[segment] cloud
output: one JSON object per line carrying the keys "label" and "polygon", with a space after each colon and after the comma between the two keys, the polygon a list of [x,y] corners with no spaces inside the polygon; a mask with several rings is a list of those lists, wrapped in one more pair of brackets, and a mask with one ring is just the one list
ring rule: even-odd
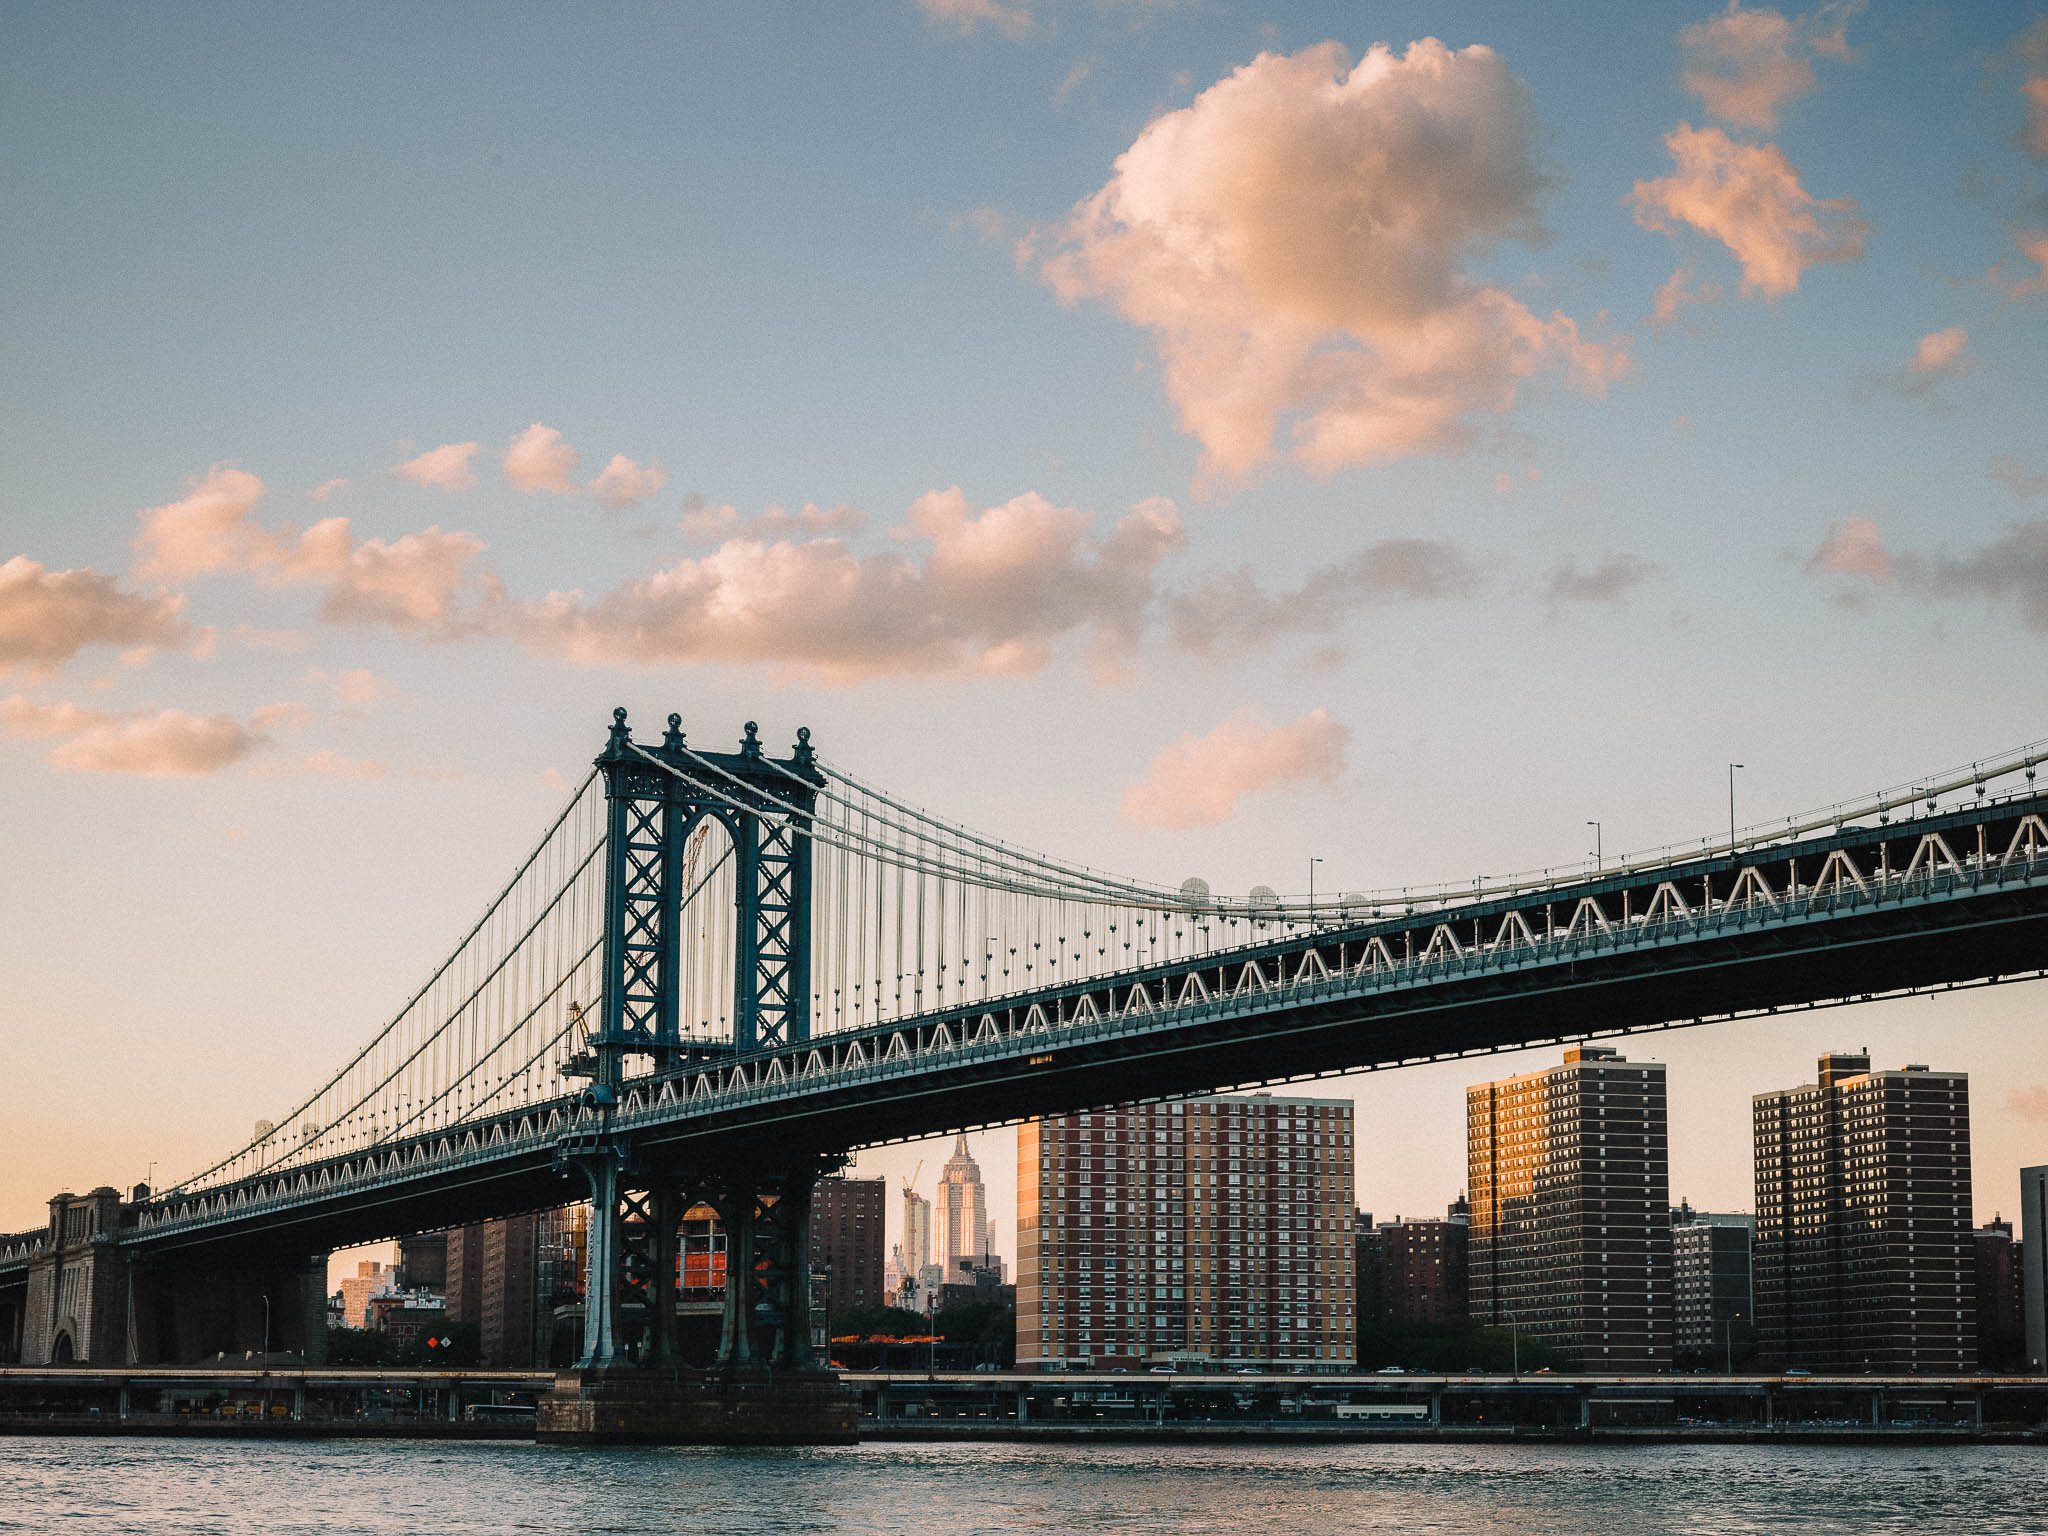
{"label": "cloud", "polygon": [[1689,306],[1710,304],[1719,301],[1723,290],[1718,283],[1706,283],[1695,289],[1690,286],[1695,275],[1690,267],[1682,267],[1675,270],[1658,289],[1655,297],[1652,320],[1661,331],[1677,321],[1682,309]]}
{"label": "cloud", "polygon": [[172,707],[145,716],[93,725],[52,751],[47,759],[52,766],[74,772],[128,774],[147,777],[198,776],[219,771],[267,744],[264,738],[228,715],[195,716]]}
{"label": "cloud", "polygon": [[1892,562],[1873,521],[1865,517],[1851,515],[1831,525],[1821,543],[1806,564],[1808,572],[1829,572],[1862,578],[1879,585],[1889,585],[1893,579]]}
{"label": "cloud", "polygon": [[431,527],[388,541],[378,538],[356,540],[346,517],[328,517],[301,531],[289,526],[273,531],[254,520],[265,489],[258,477],[224,463],[189,481],[186,498],[142,512],[135,542],[144,570],[165,576],[188,576],[212,572],[248,572],[274,584],[310,585],[322,589],[321,615],[333,622],[381,625],[439,640],[473,634],[490,625],[503,598],[497,578],[479,563],[486,545],[474,534]]}
{"label": "cloud", "polygon": [[326,687],[338,704],[346,709],[361,710],[373,704],[403,697],[403,690],[366,668],[356,668],[338,673],[318,670],[309,671],[301,680],[307,684]]}
{"label": "cloud", "polygon": [[188,631],[182,618],[184,598],[174,595],[147,596],[121,590],[116,578],[88,568],[55,571],[19,554],[0,564],[0,675],[18,666],[38,671],[54,668],[88,646],[115,645],[145,652],[184,644]]}
{"label": "cloud", "polygon": [[1219,825],[1234,817],[1239,800],[1246,795],[1312,781],[1330,785],[1343,770],[1350,732],[1320,707],[1292,723],[1276,727],[1241,712],[1202,737],[1187,734],[1161,751],[1154,759],[1145,780],[1128,788],[1121,802],[1121,816],[1135,825],[1173,830]]}
{"label": "cloud", "polygon": [[1568,558],[1557,565],[1546,580],[1544,593],[1547,604],[1554,610],[1567,604],[1584,603],[1622,604],[1632,590],[1657,573],[1659,567],[1644,558],[1628,553],[1608,554],[1586,571],[1580,571],[1575,558]]}
{"label": "cloud", "polygon": [[1926,401],[1938,411],[1947,410],[1937,387],[1945,382],[1965,376],[1974,370],[1975,358],[1969,351],[1967,328],[1958,325],[1924,335],[1917,344],[1913,358],[1894,370],[1866,373],[1859,380],[1858,393],[1865,396],[1876,390],[1904,399]]}
{"label": "cloud", "polygon": [[2022,254],[2040,269],[2034,275],[2008,279],[2005,275],[2006,263],[2003,259],[1985,274],[1984,281],[2013,300],[2048,293],[2048,230],[2028,230],[2018,232],[2015,237]]}
{"label": "cloud", "polygon": [[348,486],[350,482],[345,478],[332,478],[308,490],[306,494],[309,499],[324,502]]}
{"label": "cloud", "polygon": [[2048,1126],[2048,1085],[2034,1084],[2009,1090],[2006,1103],[2008,1113],[2030,1125]]}
{"label": "cloud", "polygon": [[522,610],[518,629],[528,646],[585,663],[766,665],[781,672],[841,684],[903,674],[1022,674],[1042,668],[1060,638],[1086,631],[1100,672],[1115,671],[1122,651],[1135,644],[1152,597],[1154,568],[1184,541],[1176,508],[1162,498],[1140,502],[1097,539],[1090,515],[1028,493],[1000,505],[976,510],[957,487],[920,496],[891,538],[920,554],[891,551],[862,556],[837,537],[792,541],[742,537],[586,600],[579,591],[556,592]]}
{"label": "cloud", "polygon": [[2028,497],[2048,492],[2048,473],[2027,473],[2015,456],[2004,455],[1992,461],[1987,472],[1993,480],[2003,485],[2016,496]]}
{"label": "cloud", "polygon": [[1192,653],[1207,656],[1252,649],[1294,633],[1332,631],[1363,606],[1439,600],[1468,595],[1480,584],[1477,566],[1450,541],[1407,538],[1374,542],[1339,562],[1315,570],[1293,591],[1270,593],[1261,587],[1249,565],[1213,574],[1170,600],[1167,617],[1175,644]]}
{"label": "cloud", "polygon": [[825,508],[808,502],[793,514],[780,505],[771,504],[756,518],[746,519],[730,504],[713,505],[694,493],[684,499],[685,513],[678,527],[690,540],[723,540],[735,538],[778,539],[822,534],[859,532],[867,523],[866,512],[843,504]]}
{"label": "cloud", "polygon": [[1699,95],[1710,114],[1739,126],[1766,131],[1776,129],[1780,106],[1814,89],[1817,81],[1810,61],[1798,55],[1794,26],[1783,14],[1771,9],[1742,10],[1736,0],[1730,0],[1729,10],[1711,20],[1686,26],[1679,35],[1683,58],[1682,81],[1687,89]]}
{"label": "cloud", "polygon": [[2048,635],[2048,520],[2012,526],[2003,536],[1970,553],[1912,561],[1908,569],[1909,585],[1934,597],[1978,597],[1990,602],[2011,601],[2017,605],[2023,624],[2037,632]]}
{"label": "cloud", "polygon": [[995,0],[917,0],[918,8],[934,23],[949,27],[964,35],[973,34],[983,25],[1012,39],[1026,35],[1033,26],[1033,15],[1029,3],[1004,5]]}
{"label": "cloud", "polygon": [[527,493],[571,494],[577,489],[571,478],[580,461],[580,454],[562,441],[562,433],[537,421],[512,439],[503,457],[502,465],[504,480],[515,489]]}
{"label": "cloud", "polygon": [[1505,240],[1541,241],[1538,201],[1549,185],[1532,156],[1533,113],[1527,90],[1484,45],[1455,50],[1426,38],[1399,54],[1377,45],[1355,65],[1334,41],[1289,57],[1264,53],[1181,108],[1154,119],[1118,159],[1110,180],[1040,240],[1039,270],[1063,300],[1101,299],[1152,336],[1180,427],[1201,441],[1205,480],[1237,482],[1272,453],[1275,433],[1287,422],[1293,458],[1317,474],[1463,446],[1475,413],[1509,411],[1525,378],[1561,366],[1575,386],[1595,395],[1627,369],[1626,340],[1591,342],[1561,313],[1541,320],[1505,291],[1476,281],[1466,263]]}
{"label": "cloud", "polygon": [[2048,15],[2038,20],[2014,42],[2013,54],[2029,66],[2020,88],[2027,113],[2027,121],[2021,137],[2021,145],[2032,155],[2048,160]]}
{"label": "cloud", "polygon": [[1637,222],[1647,229],[1666,231],[1685,223],[1724,243],[1743,269],[1742,293],[1777,297],[1797,290],[1802,272],[1815,265],[1860,257],[1869,228],[1851,199],[1816,200],[1803,189],[1796,172],[1776,145],[1739,145],[1719,128],[1696,129],[1682,123],[1665,137],[1677,174],[1655,181],[1637,181],[1632,194]]}
{"label": "cloud", "polygon": [[392,466],[391,473],[421,485],[452,494],[472,488],[477,482],[470,461],[481,448],[479,441],[442,444],[411,459]]}
{"label": "cloud", "polygon": [[657,462],[651,461],[645,466],[636,465],[623,454],[615,454],[603,470],[590,482],[588,489],[599,505],[609,510],[622,510],[639,504],[656,495],[668,482],[667,471]]}
{"label": "cloud", "polygon": [[9,736],[20,739],[48,739],[75,735],[108,718],[105,712],[63,701],[49,704],[38,704],[17,693],[0,700],[0,728]]}
{"label": "cloud", "polygon": [[251,714],[250,725],[255,731],[266,734],[274,730],[299,730],[313,723],[315,715],[304,703],[296,701],[284,701],[259,708]]}

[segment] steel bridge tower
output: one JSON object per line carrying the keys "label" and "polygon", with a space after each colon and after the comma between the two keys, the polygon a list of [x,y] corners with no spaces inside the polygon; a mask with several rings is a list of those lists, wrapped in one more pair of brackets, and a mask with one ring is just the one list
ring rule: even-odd
{"label": "steel bridge tower", "polygon": [[[721,1056],[800,1044],[809,1039],[812,926],[812,817],[824,779],[804,728],[788,759],[768,758],[750,720],[738,753],[702,752],[688,746],[675,713],[659,745],[634,743],[621,707],[596,765],[606,781],[607,815],[602,997],[575,1070],[591,1080],[584,1097],[595,1116],[557,1152],[558,1164],[582,1172],[591,1196],[583,1351],[573,1374],[542,1408],[544,1438],[592,1440],[701,1438],[851,1439],[853,1410],[810,1349],[809,1226],[815,1180],[844,1163],[837,1150],[743,1143],[687,1151],[650,1147],[614,1127],[624,1085],[633,1077],[676,1075]],[[689,839],[708,820],[730,839],[735,874],[734,983],[729,1041],[686,1037],[680,1023]],[[677,1351],[678,1229],[688,1207],[701,1202],[716,1210],[726,1237],[726,1293],[717,1359],[710,1373],[683,1372]]]}

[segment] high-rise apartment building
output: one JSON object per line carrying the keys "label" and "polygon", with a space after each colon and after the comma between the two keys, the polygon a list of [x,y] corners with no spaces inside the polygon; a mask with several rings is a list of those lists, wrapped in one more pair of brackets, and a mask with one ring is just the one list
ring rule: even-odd
{"label": "high-rise apartment building", "polygon": [[2018,1261],[2022,1277],[2023,1336],[2027,1370],[2048,1371],[2048,1164],[2020,1170],[2021,1202]]}
{"label": "high-rise apartment building", "polygon": [[985,1256],[990,1233],[985,1190],[979,1168],[962,1133],[957,1139],[954,1151],[942,1169],[932,1208],[932,1233],[933,1251],[929,1259],[950,1275],[957,1260],[981,1261]]}
{"label": "high-rise apartment building", "polygon": [[1018,1362],[1023,1368],[1188,1357],[1233,1364],[1285,1364],[1339,1370],[1355,1363],[1353,1107],[1350,1101],[1258,1096],[1206,1098],[1031,1120],[1019,1132]]}
{"label": "high-rise apartment building", "polygon": [[839,1316],[853,1309],[885,1303],[883,1261],[886,1185],[883,1179],[823,1178],[815,1184],[810,1227],[810,1257],[813,1272],[826,1276],[825,1305],[828,1318]]}
{"label": "high-rise apartment building", "polygon": [[1907,1373],[1967,1371],[1976,1365],[1968,1075],[1913,1065],[1897,1071],[1872,1071],[1867,1053],[1834,1053],[1821,1058],[1816,1082],[1753,1099],[1756,1201],[1755,1273],[1759,1353],[1768,1361],[1804,1367]]}
{"label": "high-rise apartment building", "polygon": [[1667,1367],[1671,1350],[1671,1259],[1665,1069],[1661,1063],[1631,1063],[1608,1047],[1582,1046],[1568,1050],[1561,1066],[1467,1088],[1470,1317],[1483,1325],[1527,1330],[1589,1370],[1644,1371]]}
{"label": "high-rise apartment building", "polygon": [[2015,1242],[2012,1222],[1997,1217],[1972,1232],[1973,1282],[1979,1362],[1983,1368],[1996,1371],[2017,1370],[2024,1360],[2024,1320],[2019,1245]]}
{"label": "high-rise apartment building", "polygon": [[[1358,1236],[1356,1276],[1359,1319],[1366,1324],[1427,1324],[1465,1321],[1468,1308],[1469,1204],[1461,1196],[1444,1219],[1405,1219],[1398,1217]],[[1369,1224],[1369,1217],[1361,1213],[1360,1220]]]}
{"label": "high-rise apartment building", "polygon": [[901,1243],[902,1261],[906,1274],[912,1280],[918,1279],[926,1266],[932,1263],[932,1203],[919,1195],[906,1183],[902,1189],[903,1238]]}
{"label": "high-rise apartment building", "polygon": [[1755,1346],[1755,1314],[1752,1265],[1755,1218],[1749,1214],[1701,1212],[1682,1201],[1672,1212],[1673,1347],[1727,1368],[1749,1357]]}

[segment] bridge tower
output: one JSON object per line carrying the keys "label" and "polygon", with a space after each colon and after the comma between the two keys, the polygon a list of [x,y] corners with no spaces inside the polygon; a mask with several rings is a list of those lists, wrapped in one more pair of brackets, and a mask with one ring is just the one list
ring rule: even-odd
{"label": "bridge tower", "polygon": [[[543,1405],[542,1432],[552,1439],[851,1439],[853,1420],[834,1379],[820,1370],[809,1349],[809,1219],[814,1181],[841,1160],[813,1148],[741,1146],[682,1154],[645,1149],[614,1124],[623,1085],[632,1077],[679,1073],[709,1058],[808,1041],[812,926],[812,816],[824,781],[804,728],[787,759],[768,757],[750,720],[737,753],[698,751],[687,744],[676,713],[658,746],[635,743],[621,707],[596,765],[604,776],[607,804],[603,993],[579,1063],[596,1119],[561,1145],[557,1161],[583,1173],[592,1197],[583,1349],[576,1370]],[[729,1040],[685,1035],[681,1021],[682,930],[691,838],[709,820],[730,840],[735,886],[734,990]],[[716,1209],[727,1237],[726,1301],[717,1360],[709,1379],[681,1372],[676,1351],[677,1232],[686,1209],[701,1201]]]}

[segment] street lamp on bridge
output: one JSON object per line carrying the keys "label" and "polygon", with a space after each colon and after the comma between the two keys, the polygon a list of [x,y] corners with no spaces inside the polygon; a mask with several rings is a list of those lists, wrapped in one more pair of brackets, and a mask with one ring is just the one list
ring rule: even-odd
{"label": "street lamp on bridge", "polygon": [[1732,854],[1736,841],[1735,790],[1735,772],[1745,768],[1745,764],[1731,763],[1728,765],[1729,783],[1729,847]]}
{"label": "street lamp on bridge", "polygon": [[1603,864],[1602,835],[1602,823],[1597,820],[1588,820],[1586,824],[1594,829],[1595,833],[1596,847],[1594,851],[1594,856],[1596,860],[1596,871],[1600,870]]}

